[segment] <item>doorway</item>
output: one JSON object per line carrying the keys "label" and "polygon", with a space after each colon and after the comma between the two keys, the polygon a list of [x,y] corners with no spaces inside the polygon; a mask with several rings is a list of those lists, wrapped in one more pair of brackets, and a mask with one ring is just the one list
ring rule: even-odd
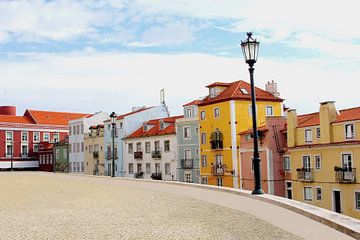
{"label": "doorway", "polygon": [[334,190],[333,193],[333,208],[334,208],[333,210],[338,213],[341,213],[341,192],[338,190]]}

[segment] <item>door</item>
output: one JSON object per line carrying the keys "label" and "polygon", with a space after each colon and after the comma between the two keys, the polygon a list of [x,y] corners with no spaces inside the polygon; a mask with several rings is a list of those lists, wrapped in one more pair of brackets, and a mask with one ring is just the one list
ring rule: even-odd
{"label": "door", "polygon": [[156,163],[155,166],[155,171],[156,173],[160,173],[160,163]]}
{"label": "door", "polygon": [[287,181],[286,184],[286,196],[288,199],[292,199],[292,182]]}
{"label": "door", "polygon": [[334,211],[338,213],[341,213],[341,196],[340,191],[335,190],[334,192],[333,190],[334,204]]}
{"label": "door", "polygon": [[345,170],[346,168],[346,171],[351,171],[352,167],[352,155],[350,154],[343,154],[342,157],[342,166]]}
{"label": "door", "polygon": [[306,170],[304,171],[309,170],[310,170],[311,166],[310,161],[310,156],[303,156],[303,168]]}

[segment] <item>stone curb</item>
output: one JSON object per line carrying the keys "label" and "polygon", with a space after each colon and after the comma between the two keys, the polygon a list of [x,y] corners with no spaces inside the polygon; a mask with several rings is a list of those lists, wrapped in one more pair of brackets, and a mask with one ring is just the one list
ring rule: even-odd
{"label": "stone curb", "polygon": [[[261,195],[252,195],[251,191],[232,188],[198,184],[173,181],[162,181],[147,179],[139,179],[119,177],[111,178],[115,180],[136,181],[182,186],[208,190],[212,190],[239,195],[245,197],[265,202],[284,208],[314,220],[334,229],[356,239],[360,239],[360,220],[340,214],[305,203],[276,196],[267,194]],[[79,174],[70,174],[64,173],[65,175],[80,176],[109,179],[109,176],[99,176]],[[58,174],[63,174],[61,173],[55,173]]]}

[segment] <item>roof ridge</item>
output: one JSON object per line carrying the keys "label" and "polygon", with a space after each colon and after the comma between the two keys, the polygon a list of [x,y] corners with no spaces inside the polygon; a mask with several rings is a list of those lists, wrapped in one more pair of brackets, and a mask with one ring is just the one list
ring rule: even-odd
{"label": "roof ridge", "polygon": [[234,97],[234,95],[236,91],[236,89],[237,91],[240,86],[242,80],[238,80],[240,81],[236,81],[232,83],[235,84],[236,84],[236,82],[237,82],[237,85],[235,88],[235,89],[231,95],[231,97]]}

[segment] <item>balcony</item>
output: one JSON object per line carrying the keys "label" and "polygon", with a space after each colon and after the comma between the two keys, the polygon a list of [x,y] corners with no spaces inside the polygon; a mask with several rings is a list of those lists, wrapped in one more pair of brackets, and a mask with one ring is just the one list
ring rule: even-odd
{"label": "balcony", "polygon": [[212,168],[212,174],[215,176],[223,176],[226,170],[226,165],[219,164],[217,165],[213,165]]}
{"label": "balcony", "polygon": [[343,183],[356,183],[356,168],[346,168],[334,167],[335,175],[336,182]]}
{"label": "balcony", "polygon": [[136,178],[143,178],[144,174],[144,172],[137,172],[139,173],[135,173],[134,176]]}
{"label": "balcony", "polygon": [[162,173],[152,173],[151,176],[152,179],[155,180],[162,180]]}
{"label": "balcony", "polygon": [[211,141],[211,149],[214,150],[222,150],[223,148],[223,141]]}
{"label": "balcony", "polygon": [[161,159],[161,151],[157,150],[156,151],[152,151],[152,158],[155,159]]}
{"label": "balcony", "polygon": [[312,168],[298,168],[297,171],[297,178],[299,181],[306,182],[313,182],[314,180],[314,169]]}
{"label": "balcony", "polygon": [[134,153],[134,158],[139,160],[143,159],[143,152],[141,151],[137,151],[135,152]]}
{"label": "balcony", "polygon": [[181,168],[184,169],[192,169],[193,167],[193,159],[181,159]]}
{"label": "balcony", "polygon": [[94,151],[93,154],[94,159],[95,158],[99,158],[99,152],[98,151]]}

